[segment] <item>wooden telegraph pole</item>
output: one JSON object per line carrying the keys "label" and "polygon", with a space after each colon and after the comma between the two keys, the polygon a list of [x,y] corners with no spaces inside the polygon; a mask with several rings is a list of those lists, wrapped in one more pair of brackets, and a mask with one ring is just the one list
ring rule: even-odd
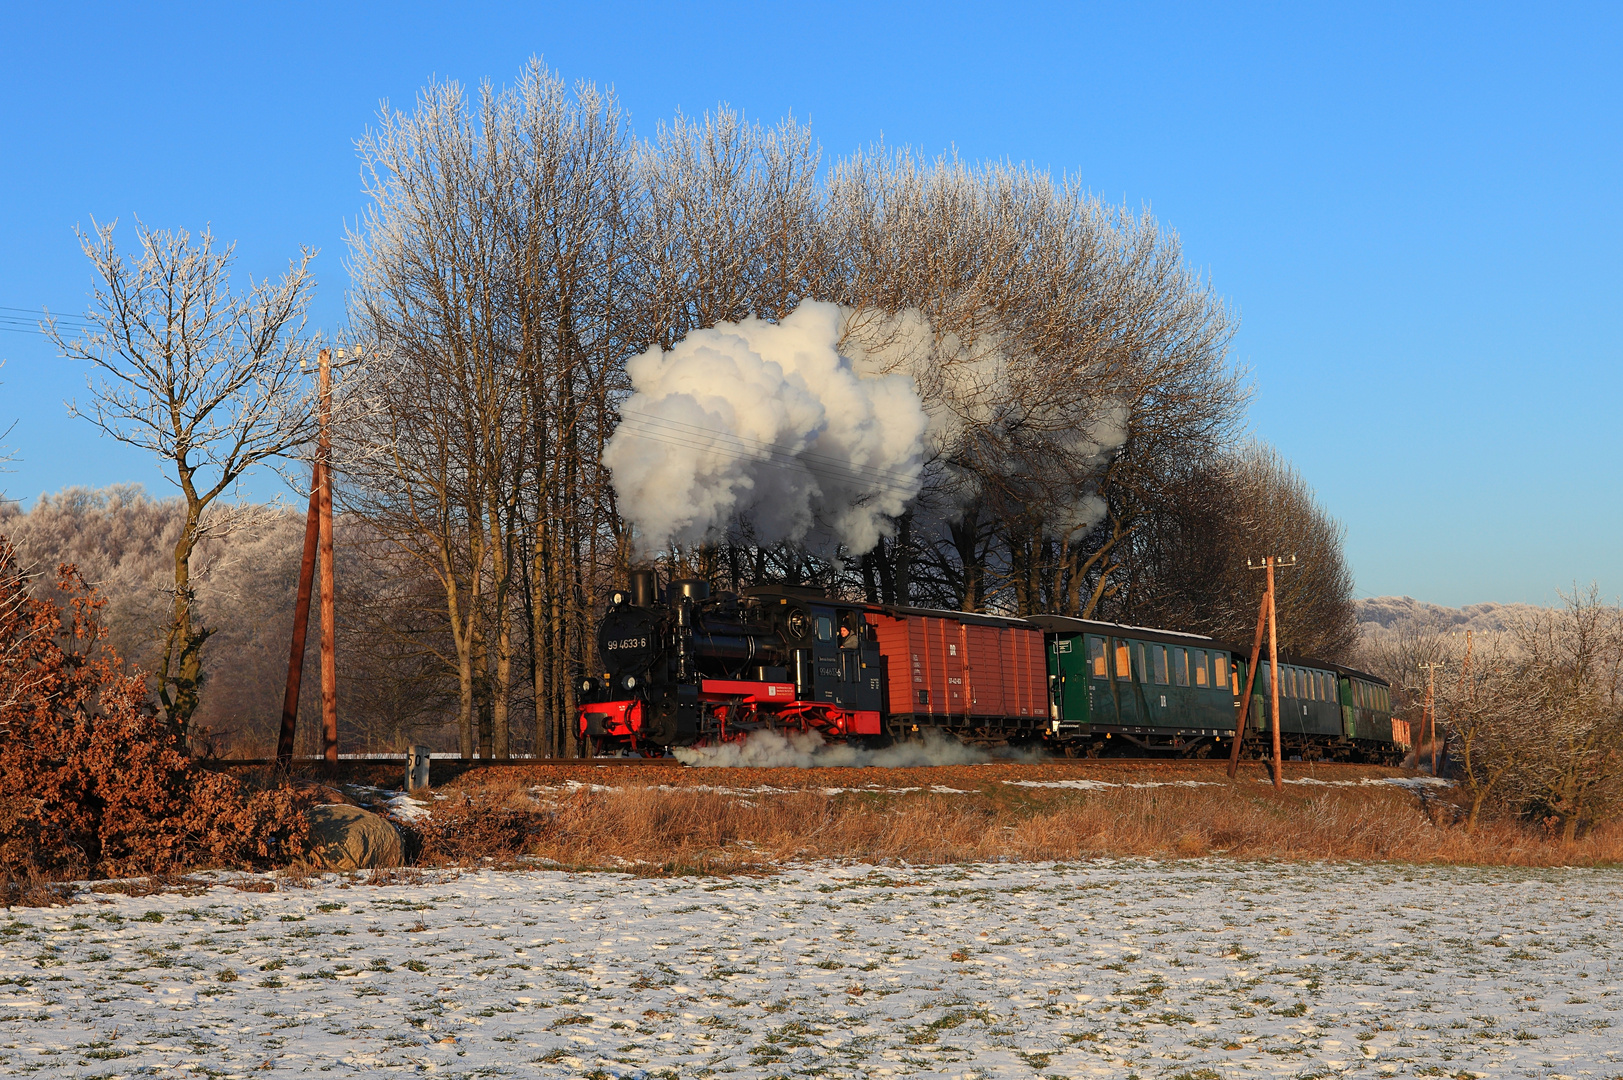
{"label": "wooden telegraph pole", "polygon": [[1428,670],[1428,680],[1423,708],[1422,727],[1430,736],[1432,772],[1433,777],[1438,776],[1439,758],[1436,734],[1435,701],[1435,670],[1445,665],[1439,662],[1433,661],[1419,665]]}
{"label": "wooden telegraph pole", "polygon": [[323,758],[330,763],[336,763],[338,756],[337,739],[335,642],[334,557],[331,480],[331,356],[329,350],[321,349],[319,355],[319,428],[317,458],[319,481],[319,543],[321,555],[320,604],[322,634],[321,651],[321,687],[323,734]]}
{"label": "wooden telegraph pole", "polygon": [[319,530],[319,495],[322,484],[320,460],[313,463],[312,478],[300,574],[296,598],[290,655],[277,752],[278,766],[285,772],[290,771],[295,743],[297,712],[305,651],[311,593]]}
{"label": "wooden telegraph pole", "polygon": [[[306,643],[311,594],[318,547],[320,552],[321,686],[323,729],[323,758],[330,763],[337,761],[335,623],[331,473],[331,356],[328,349],[319,350],[318,395],[318,438],[296,602],[282,717],[277,750],[278,765],[286,772],[291,769],[297,726],[297,713]],[[338,350],[338,359],[343,360],[343,350]]]}
{"label": "wooden telegraph pole", "polygon": [[[1248,560],[1248,569],[1263,569],[1267,575],[1263,605],[1265,610],[1269,641],[1271,734],[1272,742],[1272,776],[1276,790],[1282,790],[1282,749],[1279,710],[1278,648],[1277,638],[1275,568],[1289,568],[1297,565],[1297,557],[1293,554],[1286,559],[1278,556],[1266,556],[1259,565]],[[1231,776],[1236,772],[1237,747],[1231,750]],[[1260,641],[1253,653],[1253,670],[1260,647]],[[1252,677],[1248,674],[1247,705]]]}
{"label": "wooden telegraph pole", "polygon": [[1259,606],[1259,614],[1248,666],[1248,673],[1230,753],[1230,759],[1227,774],[1230,779],[1236,778],[1242,743],[1244,736],[1263,637],[1267,623],[1271,591],[1265,594]]}

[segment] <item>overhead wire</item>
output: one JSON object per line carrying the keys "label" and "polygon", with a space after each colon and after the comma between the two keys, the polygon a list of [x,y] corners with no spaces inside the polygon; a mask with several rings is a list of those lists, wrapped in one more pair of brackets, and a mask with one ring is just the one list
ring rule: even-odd
{"label": "overhead wire", "polygon": [[84,317],[77,315],[54,315],[46,310],[0,305],[0,330],[48,335],[41,324],[48,320],[53,320],[64,329],[77,332],[97,329],[96,325]]}

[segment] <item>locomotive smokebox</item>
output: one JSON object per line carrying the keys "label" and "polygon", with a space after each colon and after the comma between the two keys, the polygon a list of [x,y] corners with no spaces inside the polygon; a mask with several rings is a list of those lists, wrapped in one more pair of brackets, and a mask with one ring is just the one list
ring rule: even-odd
{"label": "locomotive smokebox", "polygon": [[646,673],[658,655],[660,644],[657,613],[629,605],[609,610],[600,624],[598,640],[599,654],[605,670],[610,673],[618,689],[633,689],[624,684],[624,676],[641,676]]}
{"label": "locomotive smokebox", "polygon": [[683,598],[696,602],[708,599],[710,595],[710,586],[708,580],[696,578],[674,579],[669,583],[668,598],[672,606],[678,605]]}
{"label": "locomotive smokebox", "polygon": [[628,600],[631,605],[637,607],[652,607],[657,601],[657,579],[654,571],[650,569],[632,569],[628,576]]}

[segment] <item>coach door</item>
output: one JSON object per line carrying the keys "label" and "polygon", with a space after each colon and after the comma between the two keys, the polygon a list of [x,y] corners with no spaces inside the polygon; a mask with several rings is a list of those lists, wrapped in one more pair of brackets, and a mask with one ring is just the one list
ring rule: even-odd
{"label": "coach door", "polygon": [[1137,657],[1132,643],[1124,639],[1109,638],[1111,661],[1111,686],[1119,723],[1125,726],[1141,726],[1149,722],[1143,714],[1141,699],[1142,691],[1137,685],[1136,668]]}

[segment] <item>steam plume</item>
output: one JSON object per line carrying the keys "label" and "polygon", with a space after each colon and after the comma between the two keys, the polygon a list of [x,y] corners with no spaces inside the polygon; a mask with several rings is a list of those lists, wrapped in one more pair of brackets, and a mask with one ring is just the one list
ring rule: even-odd
{"label": "steam plume", "polygon": [[837,542],[856,555],[871,549],[921,489],[926,418],[917,387],[909,374],[861,374],[838,349],[846,312],[835,304],[807,301],[777,325],[752,318],[693,332],[667,353],[656,346],[626,364],[634,392],[622,409],[622,422],[604,450],[603,462],[612,471],[621,511],[637,526],[644,555],[668,542],[689,544],[718,537],[735,518],[749,517],[757,542],[806,541],[823,548]]}
{"label": "steam plume", "polygon": [[[933,731],[925,731],[921,740],[902,742],[876,751],[841,743],[825,743],[817,732],[757,731],[744,740],[715,746],[673,748],[673,755],[686,765],[711,767],[772,768],[853,767],[899,768],[978,764],[992,760],[995,756],[982,748],[968,746]],[[1041,757],[1040,751],[995,755],[1025,760]]]}

